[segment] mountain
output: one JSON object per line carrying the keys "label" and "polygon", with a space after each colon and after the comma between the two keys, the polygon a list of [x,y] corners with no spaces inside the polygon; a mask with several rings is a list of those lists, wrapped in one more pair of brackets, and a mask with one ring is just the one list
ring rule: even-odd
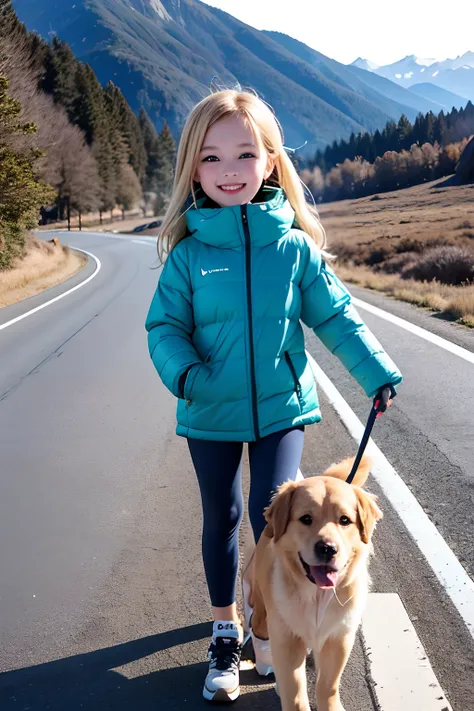
{"label": "mountain", "polygon": [[427,68],[440,61],[436,59],[429,59],[419,58],[414,55],[410,55],[389,65],[380,66],[376,69],[376,73],[391,80],[396,81],[402,85],[409,85],[419,79],[420,75],[427,70]]}
{"label": "mountain", "polygon": [[467,64],[454,69],[437,70],[435,65],[429,69],[434,71],[428,81],[440,87],[453,92],[474,102],[474,62],[472,66]]}
{"label": "mountain", "polygon": [[376,91],[397,103],[405,105],[404,114],[413,122],[419,112],[425,114],[430,111],[436,114],[442,110],[443,106],[437,102],[425,96],[416,94],[409,89],[400,86],[400,85],[373,72],[361,69],[353,64],[346,68],[356,75],[362,81]]}
{"label": "mountain", "polygon": [[435,102],[445,111],[451,111],[453,107],[457,108],[466,107],[467,99],[447,90],[428,82],[421,83],[412,85],[409,89],[412,92],[431,101]]}
{"label": "mountain", "polygon": [[[387,80],[377,77],[379,86],[375,86],[374,75],[369,72],[348,67],[320,53],[301,42],[282,33],[271,31],[262,31],[266,35],[279,43],[286,49],[311,66],[318,74],[327,86],[330,82],[333,87],[344,87],[346,92],[349,91],[366,100],[375,103],[388,114],[399,117],[404,112],[412,121],[420,111],[433,109],[434,105],[420,97],[414,98],[412,93]],[[381,85],[387,85],[393,89],[392,94],[387,87]],[[324,94],[320,94],[322,98],[326,98]]]}
{"label": "mountain", "polygon": [[377,69],[379,65],[364,58],[360,57],[353,61],[350,66],[354,66],[360,69],[363,69],[367,71],[373,71]]}
{"label": "mountain", "polygon": [[194,103],[208,94],[211,78],[217,75],[221,85],[233,87],[239,85],[253,87],[274,109],[284,128],[286,145],[296,147],[308,140],[307,153],[351,134],[383,127],[388,120],[397,119],[409,106],[408,102],[394,101],[361,81],[345,67],[317,53],[319,65],[308,47],[256,30],[222,11],[197,0],[13,0],[14,8],[27,27],[48,38],[55,34],[70,44],[77,57],[92,66],[102,84],[110,80],[119,86],[135,112],[143,105],[159,129],[165,119],[176,137]]}
{"label": "mountain", "polygon": [[454,59],[439,60],[435,59],[425,59],[410,55],[392,64],[372,68],[365,66],[364,68],[388,79],[408,89],[415,84],[428,83],[454,93],[463,98],[474,101],[474,52],[467,52]]}

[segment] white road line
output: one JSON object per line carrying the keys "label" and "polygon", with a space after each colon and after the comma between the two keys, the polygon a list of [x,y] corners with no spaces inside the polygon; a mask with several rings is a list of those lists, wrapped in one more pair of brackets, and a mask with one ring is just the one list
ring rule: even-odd
{"label": "white road line", "polygon": [[[470,634],[474,637],[474,583],[445,541],[434,524],[429,519],[415,497],[372,439],[370,439],[367,448],[367,453],[372,455],[373,459],[372,473],[403,522],[466,624]],[[309,353],[307,353],[315,378],[351,435],[359,444],[365,427],[336,388]]]}
{"label": "white road line", "polygon": [[144,239],[132,239],[131,241],[136,244],[143,244],[149,246],[155,246],[156,244],[156,240],[145,241]]}
{"label": "white road line", "polygon": [[453,711],[436,677],[420,640],[399,596],[393,593],[383,594],[370,594],[362,624],[362,633],[365,650],[370,666],[370,674],[374,682],[374,691],[380,708],[385,711]]}
{"label": "white road line", "polygon": [[474,364],[474,353],[420,327],[379,308],[353,297],[352,301],[355,306],[362,308],[371,313],[392,323],[454,354],[473,364]]}
{"label": "white road line", "polygon": [[22,320],[46,307],[70,294],[80,288],[84,286],[89,282],[97,275],[101,268],[101,262],[95,255],[77,247],[70,247],[85,254],[95,260],[96,268],[92,275],[83,281],[67,291],[31,310],[5,323],[0,325],[0,331]]}

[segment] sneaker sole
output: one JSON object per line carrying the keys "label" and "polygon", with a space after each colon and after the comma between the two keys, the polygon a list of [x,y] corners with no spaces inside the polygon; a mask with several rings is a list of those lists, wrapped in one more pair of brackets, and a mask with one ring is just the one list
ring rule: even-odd
{"label": "sneaker sole", "polygon": [[206,700],[214,702],[230,702],[234,701],[239,697],[240,693],[240,685],[233,691],[229,692],[223,689],[219,689],[215,691],[210,691],[205,685],[203,691],[203,696]]}

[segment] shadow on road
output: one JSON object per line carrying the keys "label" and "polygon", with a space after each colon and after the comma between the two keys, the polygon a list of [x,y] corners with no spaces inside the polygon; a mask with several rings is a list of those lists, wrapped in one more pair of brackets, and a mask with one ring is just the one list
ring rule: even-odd
{"label": "shadow on road", "polygon": [[[101,711],[109,709],[115,711],[172,711],[184,708],[209,711],[209,705],[201,696],[202,685],[206,670],[206,663],[150,670],[154,660],[143,662],[144,658],[167,649],[209,637],[212,633],[211,625],[202,623],[95,651],[0,674],[0,707],[2,711]],[[240,709],[278,709],[277,697],[273,690],[262,690],[257,693],[248,693],[242,696],[238,703]],[[258,687],[261,683],[253,670],[241,673],[241,684]],[[123,665],[137,663],[136,678],[126,678],[117,669]],[[133,666],[129,676],[134,674]]]}

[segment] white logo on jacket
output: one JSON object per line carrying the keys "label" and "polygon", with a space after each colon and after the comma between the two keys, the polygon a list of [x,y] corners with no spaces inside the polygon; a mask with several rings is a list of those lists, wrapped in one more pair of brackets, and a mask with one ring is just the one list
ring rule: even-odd
{"label": "white logo on jacket", "polygon": [[215,269],[205,270],[201,268],[201,272],[202,276],[206,276],[204,275],[220,272],[226,272],[230,270],[229,268],[219,268]]}

